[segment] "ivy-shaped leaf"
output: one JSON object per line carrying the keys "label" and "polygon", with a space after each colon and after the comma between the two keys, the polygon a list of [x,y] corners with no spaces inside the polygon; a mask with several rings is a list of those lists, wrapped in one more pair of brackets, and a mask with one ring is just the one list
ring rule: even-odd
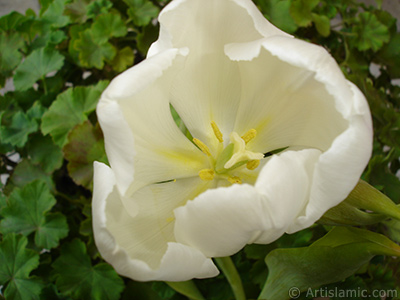
{"label": "ivy-shaped leaf", "polygon": [[65,158],[69,161],[67,166],[69,174],[77,185],[81,185],[89,189],[92,189],[93,169],[93,162],[96,161],[107,162],[104,146],[104,139],[100,127],[93,127],[89,121],[87,121],[82,124],[75,127],[70,133],[68,137],[68,143],[64,146],[63,150]]}
{"label": "ivy-shaped leaf", "polygon": [[50,136],[43,136],[39,134],[34,136],[29,140],[28,145],[28,152],[31,159],[32,163],[40,165],[43,170],[49,174],[55,170],[61,167],[63,160],[63,154],[60,147],[54,144],[54,143]]}
{"label": "ivy-shaped leaf", "polygon": [[28,235],[35,231],[35,244],[39,247],[50,249],[56,247],[60,239],[66,236],[68,232],[68,228],[65,216],[60,213],[49,213],[49,211],[54,205],[56,201],[50,192],[45,182],[41,181],[35,181],[21,188],[15,188],[11,194],[7,202],[7,206],[1,211],[4,218],[0,223],[0,231],[4,234],[13,232],[20,233],[24,235]]}
{"label": "ivy-shaped leaf", "polygon": [[53,71],[58,71],[63,66],[64,58],[58,51],[48,48],[40,48],[40,49],[33,51],[18,67],[14,76],[14,85],[17,90],[25,90],[30,88],[34,83],[40,79],[44,79],[47,74]]}
{"label": "ivy-shaped leaf", "polygon": [[103,14],[98,16],[94,22],[91,27],[93,38],[95,42],[101,44],[106,42],[112,37],[120,37],[125,36],[127,32],[127,28],[123,21],[122,22],[121,16],[114,13]]}
{"label": "ivy-shaped leaf", "polygon": [[121,72],[125,70],[129,67],[133,65],[134,59],[134,53],[132,49],[128,46],[124,48],[120,50],[119,50],[117,54],[111,62],[111,64],[114,70],[118,72]]}
{"label": "ivy-shaped leaf", "polygon": [[290,7],[290,13],[292,17],[298,26],[305,27],[310,26],[313,20],[312,11],[318,4],[320,0],[293,0]]}
{"label": "ivy-shaped leaf", "polygon": [[47,112],[43,116],[41,127],[42,133],[45,135],[50,133],[54,141],[58,146],[63,147],[67,142],[67,138],[68,134],[73,127],[87,120],[87,115],[94,111],[97,103],[102,92],[109,83],[106,81],[100,81],[96,86],[71,88],[60,94],[52,104]]}
{"label": "ivy-shaped leaf", "polygon": [[104,65],[104,60],[112,60],[116,54],[116,50],[114,46],[107,42],[99,43],[95,40],[92,34],[91,30],[85,30],[79,34],[79,38],[74,43],[74,48],[79,51],[79,60],[82,66],[91,68],[94,67],[98,69],[102,69]]}
{"label": "ivy-shaped leaf", "polygon": [[159,10],[151,1],[141,0],[124,0],[130,7],[128,10],[128,14],[136,25],[139,26],[144,26],[148,25],[153,18],[157,17]]}
{"label": "ivy-shaped leaf", "polygon": [[87,7],[87,17],[90,18],[94,18],[99,15],[107,13],[113,5],[109,0],[92,0],[90,4]]}
{"label": "ivy-shaped leaf", "polygon": [[34,251],[26,248],[27,242],[27,238],[21,235],[12,234],[5,235],[2,242],[0,242],[0,285],[6,285],[4,292],[5,299],[22,300],[40,300],[40,292],[42,288],[42,284],[35,278],[29,276],[32,270],[38,267],[39,263],[39,255]]}
{"label": "ivy-shaped leaf", "polygon": [[91,259],[87,254],[85,244],[76,238],[71,242],[63,245],[61,249],[61,255],[52,265],[55,271],[57,277],[56,284],[58,288],[63,294],[68,295],[76,299],[111,300],[117,300],[124,288],[123,281],[116,273],[111,266],[105,263],[100,263],[92,267]]}
{"label": "ivy-shaped leaf", "polygon": [[43,170],[39,165],[34,164],[28,159],[23,159],[14,169],[12,174],[7,183],[6,188],[10,193],[13,187],[18,187],[22,188],[27,184],[32,182],[36,180],[40,180],[45,181],[48,187],[52,190],[54,189],[54,184],[51,177],[46,173]]}
{"label": "ivy-shaped leaf", "polygon": [[358,17],[358,23],[351,29],[356,35],[355,39],[357,50],[364,51],[370,49],[374,51],[378,50],[382,47],[384,43],[388,42],[390,38],[390,35],[387,27],[379,21],[375,15],[369,12],[361,12]]}
{"label": "ivy-shaped leaf", "polygon": [[66,26],[70,21],[68,16],[64,15],[63,14],[65,3],[69,1],[67,0],[53,0],[49,5],[44,12],[40,12],[42,13],[41,18],[41,20],[47,23],[53,27],[57,28]]}
{"label": "ivy-shaped leaf", "polygon": [[256,2],[260,6],[266,14],[269,20],[276,26],[286,32],[290,33],[294,33],[298,27],[294,21],[290,13],[290,7],[293,0],[276,0],[264,1],[260,0]]}
{"label": "ivy-shaped leaf", "polygon": [[86,11],[86,7],[89,2],[90,4],[90,0],[73,0],[75,1],[69,3],[65,5],[64,14],[68,16],[70,18],[72,22],[76,22],[83,23],[87,20]]}
{"label": "ivy-shaped leaf", "polygon": [[20,63],[22,59],[22,55],[18,50],[24,46],[24,41],[22,37],[18,34],[14,34],[10,35],[0,34],[0,50],[1,48],[0,57],[0,67],[1,73],[5,74],[5,73],[14,69]]}
{"label": "ivy-shaped leaf", "polygon": [[28,139],[28,134],[35,132],[38,128],[37,122],[33,119],[29,118],[29,116],[21,111],[17,111],[13,116],[11,120],[11,124],[8,126],[0,126],[0,136],[3,143],[9,143],[14,146],[23,147],[26,143]]}

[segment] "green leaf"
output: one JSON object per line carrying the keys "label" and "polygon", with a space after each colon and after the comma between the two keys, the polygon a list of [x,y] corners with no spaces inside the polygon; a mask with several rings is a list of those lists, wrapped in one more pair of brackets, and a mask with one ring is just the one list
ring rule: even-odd
{"label": "green leaf", "polygon": [[149,24],[152,19],[156,17],[159,13],[159,9],[150,1],[142,0],[124,0],[130,7],[128,10],[128,14],[136,25],[139,26],[145,26]]}
{"label": "green leaf", "polygon": [[109,83],[106,81],[100,81],[96,86],[70,88],[61,94],[60,93],[47,112],[43,116],[41,127],[42,132],[45,136],[49,132],[57,146],[63,147],[67,142],[67,136],[71,129],[78,124],[80,124],[87,119],[87,115],[94,111],[97,103],[102,92]]}
{"label": "green leaf", "polygon": [[45,181],[47,185],[50,189],[54,189],[52,178],[47,175],[38,165],[34,165],[31,161],[27,159],[23,159],[15,168],[7,184],[6,188],[12,188],[13,186],[18,187],[23,187],[27,184],[35,180],[39,179]]}
{"label": "green leaf", "polygon": [[259,4],[263,9],[267,15],[269,20],[276,26],[286,32],[290,33],[294,33],[298,27],[294,21],[290,13],[290,7],[293,0],[272,0],[270,1],[259,1]]}
{"label": "green leaf", "polygon": [[4,234],[13,232],[20,233],[24,235],[28,235],[35,231],[35,242],[38,247],[49,249],[56,247],[60,239],[67,236],[68,228],[65,216],[59,213],[49,213],[50,209],[55,205],[56,201],[50,192],[45,182],[41,181],[35,181],[21,188],[15,188],[8,199],[7,206],[1,211],[4,218],[0,223],[0,231]]}
{"label": "green leaf", "polygon": [[43,170],[47,173],[51,173],[62,166],[63,158],[63,154],[60,147],[54,144],[54,143],[50,136],[35,135],[29,140],[27,149],[32,162],[32,163],[40,165]]}
{"label": "green leaf", "polygon": [[121,16],[114,13],[103,14],[98,16],[92,25],[91,30],[92,31],[93,39],[96,43],[101,44],[106,42],[112,37],[121,37],[126,35],[127,29],[124,23],[121,18]]}
{"label": "green leaf", "polygon": [[86,7],[89,2],[90,4],[90,0],[74,0],[74,1],[65,5],[64,14],[68,16],[72,22],[77,22],[82,23],[86,21],[87,20],[86,11]]}
{"label": "green leaf", "polygon": [[143,31],[137,36],[137,46],[140,52],[145,55],[147,52],[151,44],[157,40],[159,30],[158,26],[153,26],[153,24],[149,24],[148,26],[144,27]]}
{"label": "green leaf", "polygon": [[10,31],[18,29],[18,26],[26,20],[27,18],[19,12],[14,11],[9,14],[1,17],[0,20],[0,29],[2,29],[4,31]]}
{"label": "green leaf", "polygon": [[3,143],[9,143],[14,146],[23,147],[26,143],[28,139],[28,135],[34,132],[38,129],[38,125],[36,121],[30,118],[26,114],[21,111],[18,111],[13,115],[10,126],[0,126],[0,136]]}
{"label": "green leaf", "polygon": [[400,78],[400,57],[399,53],[400,45],[400,33],[396,33],[391,39],[388,44],[384,45],[381,50],[377,53],[377,57],[379,61],[380,62],[386,65],[389,73],[392,77],[393,78]]}
{"label": "green leaf", "polygon": [[29,277],[30,272],[39,266],[39,255],[34,251],[26,248],[27,242],[26,237],[12,233],[3,237],[3,240],[0,244],[0,285],[7,285],[4,291],[4,295],[6,299],[21,300],[38,300],[40,299],[39,295],[43,285],[35,278]]}
{"label": "green leaf", "polygon": [[65,158],[69,161],[67,166],[69,174],[77,185],[81,185],[89,189],[92,189],[93,169],[93,161],[107,162],[104,145],[104,139],[100,127],[93,127],[89,121],[87,121],[82,124],[76,126],[70,133],[68,137],[68,143],[64,146],[63,150]]}
{"label": "green leaf", "polygon": [[16,70],[16,73],[14,77],[14,84],[16,89],[21,91],[28,89],[37,81],[44,78],[47,74],[53,71],[58,71],[63,66],[64,58],[58,51],[48,48],[42,48],[32,52],[18,67]]}
{"label": "green leaf", "polygon": [[41,20],[44,21],[54,27],[58,28],[66,26],[70,21],[68,16],[64,15],[63,14],[64,9],[65,5],[68,0],[53,0],[44,12],[45,13],[41,12]]}
{"label": "green leaf", "polygon": [[328,37],[330,34],[330,22],[329,18],[323,15],[319,15],[314,13],[312,13],[312,19],[314,23],[319,34],[320,34],[324,37]]}
{"label": "green leaf", "polygon": [[168,285],[176,291],[192,300],[205,300],[201,293],[198,289],[194,282],[191,280],[187,281],[177,282],[166,282]]}
{"label": "green leaf", "polygon": [[117,54],[111,62],[112,67],[115,71],[120,72],[121,72],[125,70],[129,67],[133,65],[134,59],[134,53],[132,49],[128,46],[124,48],[120,50],[119,50]]}
{"label": "green leaf", "polygon": [[82,66],[92,68],[90,67],[94,67],[101,70],[104,66],[104,60],[112,60],[116,54],[116,50],[114,46],[107,42],[101,44],[96,42],[90,30],[85,30],[79,34],[79,38],[74,43],[74,48],[79,51],[79,59]]}
{"label": "green leaf", "polygon": [[88,18],[94,18],[99,15],[107,13],[113,5],[109,0],[94,0],[96,1],[92,1],[87,7],[87,14]]}
{"label": "green leaf", "polygon": [[298,26],[305,27],[310,26],[313,20],[312,11],[318,4],[320,0],[293,0],[291,5],[290,8],[290,13],[292,17]]}
{"label": "green leaf", "polygon": [[352,31],[356,34],[355,40],[356,46],[358,50],[363,51],[370,49],[374,51],[378,50],[382,47],[384,43],[388,42],[390,38],[390,35],[387,27],[379,21],[375,15],[369,12],[361,12],[358,17],[358,23],[352,27]]}
{"label": "green leaf", "polygon": [[287,249],[278,249],[274,250],[268,254],[265,260],[267,264],[269,271],[268,279],[260,296],[261,299],[278,300],[289,299],[288,291],[293,287],[297,288],[301,291],[305,291],[309,288],[313,288],[330,283],[340,281],[353,274],[373,257],[377,255],[400,256],[400,246],[399,246],[384,236],[367,230],[347,227],[336,227],[325,236],[308,247]]}
{"label": "green leaf", "polygon": [[71,242],[63,245],[61,249],[61,255],[52,265],[56,273],[57,278],[56,283],[59,290],[63,293],[77,299],[110,300],[119,299],[121,293],[124,288],[123,280],[118,276],[110,265],[103,263],[92,266],[90,258],[87,254],[85,244],[76,238]]}
{"label": "green leaf", "polygon": [[2,49],[0,53],[0,69],[3,74],[8,71],[13,70],[20,63],[22,59],[22,55],[18,50],[24,46],[24,41],[22,37],[18,34],[6,35],[0,33],[0,49]]}

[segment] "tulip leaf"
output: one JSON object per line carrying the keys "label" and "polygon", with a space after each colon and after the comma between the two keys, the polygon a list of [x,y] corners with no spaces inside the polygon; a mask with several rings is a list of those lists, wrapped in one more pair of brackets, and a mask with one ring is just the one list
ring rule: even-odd
{"label": "tulip leaf", "polygon": [[151,1],[141,0],[124,0],[130,7],[128,10],[128,14],[136,25],[139,26],[144,26],[148,25],[153,18],[157,17],[159,10]]}
{"label": "tulip leaf", "polygon": [[26,58],[18,67],[14,76],[14,83],[16,90],[20,90],[20,91],[28,89],[35,83],[40,79],[44,79],[47,74],[53,71],[58,71],[63,65],[64,61],[64,57],[57,51],[53,49],[47,48],[41,48],[34,51],[29,55]]}
{"label": "tulip leaf", "polygon": [[380,49],[383,45],[383,44],[388,42],[390,38],[390,35],[387,27],[379,21],[375,15],[369,12],[361,12],[358,17],[358,22],[352,29],[356,36],[356,46],[358,50],[363,51],[370,49],[376,51]]}
{"label": "tulip leaf", "polygon": [[8,199],[7,206],[1,210],[4,218],[0,223],[0,231],[4,234],[13,232],[25,235],[35,232],[35,244],[39,247],[49,249],[56,247],[60,239],[66,236],[68,232],[68,228],[65,216],[59,213],[49,213],[49,210],[53,207],[56,202],[49,189],[44,181],[35,181],[21,188],[15,188]]}
{"label": "tulip leaf", "polygon": [[112,60],[116,54],[116,50],[114,46],[107,42],[98,43],[94,38],[90,30],[85,30],[79,34],[79,38],[74,43],[75,49],[79,51],[79,58],[81,65],[90,68],[94,67],[101,70],[104,66],[104,60]]}
{"label": "tulip leaf", "polygon": [[325,236],[308,247],[285,249],[277,249],[270,252],[267,256],[265,260],[269,270],[269,275],[267,281],[261,294],[260,299],[278,300],[289,299],[288,291],[293,287],[297,288],[301,291],[327,284],[343,280],[353,274],[373,257],[379,255],[400,256],[400,247],[385,236],[362,229],[342,227],[335,227]]}
{"label": "tulip leaf", "polygon": [[81,185],[89,189],[92,187],[93,171],[93,161],[107,162],[104,146],[104,141],[100,126],[93,127],[89,121],[87,121],[82,124],[78,125],[72,130],[68,136],[68,142],[63,149],[65,157],[69,162],[67,168],[70,175],[76,184]]}
{"label": "tulip leaf", "polygon": [[109,83],[106,81],[100,81],[96,86],[80,87],[71,88],[60,94],[52,104],[47,112],[43,116],[41,127],[42,132],[45,136],[49,132],[57,146],[63,147],[67,142],[67,138],[68,134],[73,127],[87,120],[87,115],[94,111],[97,103],[102,92]]}
{"label": "tulip leaf", "polygon": [[5,235],[0,243],[0,285],[7,285],[3,293],[6,299],[23,300],[39,300],[42,287],[40,281],[33,277],[28,276],[32,271],[39,266],[39,256],[35,251],[26,248],[27,242],[27,238],[21,235],[12,234]]}
{"label": "tulip leaf", "polygon": [[113,13],[109,13],[107,14],[99,15],[96,19],[91,28],[92,35],[95,42],[101,44],[107,42],[109,38],[114,37],[118,37],[125,36],[127,32],[127,29],[124,23],[121,19],[121,16]]}
{"label": "tulip leaf", "polygon": [[56,284],[59,290],[64,294],[72,297],[76,299],[111,300],[118,299],[124,287],[123,281],[115,272],[111,266],[105,263],[100,263],[93,266],[90,258],[87,254],[85,244],[78,239],[74,239],[72,242],[64,244],[61,249],[61,255],[52,265],[55,271],[57,277]]}

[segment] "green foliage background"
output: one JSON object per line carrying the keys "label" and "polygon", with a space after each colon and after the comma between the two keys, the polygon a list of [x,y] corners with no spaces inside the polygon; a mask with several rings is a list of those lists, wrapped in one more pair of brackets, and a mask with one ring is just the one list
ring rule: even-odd
{"label": "green foliage background", "polygon": [[[91,226],[92,165],[94,160],[106,162],[102,133],[96,118],[95,109],[99,96],[114,76],[144,59],[151,42],[156,40],[158,33],[157,14],[169,1],[149,0],[40,0],[41,9],[38,15],[29,9],[25,15],[15,12],[0,18],[0,87],[12,78],[16,90],[0,95],[0,172],[7,180],[5,184],[0,183],[0,271],[1,299],[141,299],[145,300],[188,299],[161,282],[141,283],[121,277],[101,259],[94,244]],[[377,0],[376,6],[367,6],[352,0],[253,0],[265,16],[275,25],[299,38],[324,46],[337,61],[347,78],[355,83],[367,97],[373,116],[375,137],[373,156],[364,174],[364,179],[387,195],[396,203],[400,203],[400,181],[396,176],[400,171],[400,86],[392,84],[392,80],[400,77],[400,35],[396,27],[396,19],[388,12],[380,9],[381,1]],[[268,293],[279,293],[278,299],[288,298],[285,291],[308,269],[318,276],[309,276],[300,283],[314,288],[383,290],[398,289],[400,297],[400,262],[392,257],[400,255],[397,245],[379,235],[320,225],[315,226],[292,235],[286,235],[270,245],[251,245],[232,257],[242,278],[247,298],[257,298],[267,277],[277,287]],[[215,278],[194,281],[206,299],[234,299],[229,284],[222,274]],[[395,242],[400,243],[400,221],[388,219],[365,228],[385,235]],[[372,62],[379,70],[379,76],[370,73]],[[312,299],[304,292],[299,299]],[[352,239],[352,243],[343,242],[343,236]],[[344,253],[331,250],[339,245]]]}

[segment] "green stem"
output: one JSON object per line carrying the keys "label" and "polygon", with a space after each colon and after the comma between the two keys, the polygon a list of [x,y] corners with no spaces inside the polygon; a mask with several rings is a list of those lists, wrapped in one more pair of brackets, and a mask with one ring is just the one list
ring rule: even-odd
{"label": "green stem", "polygon": [[214,258],[215,261],[218,266],[226,277],[231,287],[234,294],[236,300],[246,300],[246,298],[240,276],[235,266],[230,257],[222,257],[220,258]]}
{"label": "green stem", "polygon": [[47,95],[48,91],[48,90],[45,78],[43,75],[41,79],[42,81],[45,95]]}
{"label": "green stem", "polygon": [[190,281],[176,282],[166,282],[169,286],[177,292],[187,297],[191,300],[205,300],[201,293],[198,289],[194,282],[191,279]]}

